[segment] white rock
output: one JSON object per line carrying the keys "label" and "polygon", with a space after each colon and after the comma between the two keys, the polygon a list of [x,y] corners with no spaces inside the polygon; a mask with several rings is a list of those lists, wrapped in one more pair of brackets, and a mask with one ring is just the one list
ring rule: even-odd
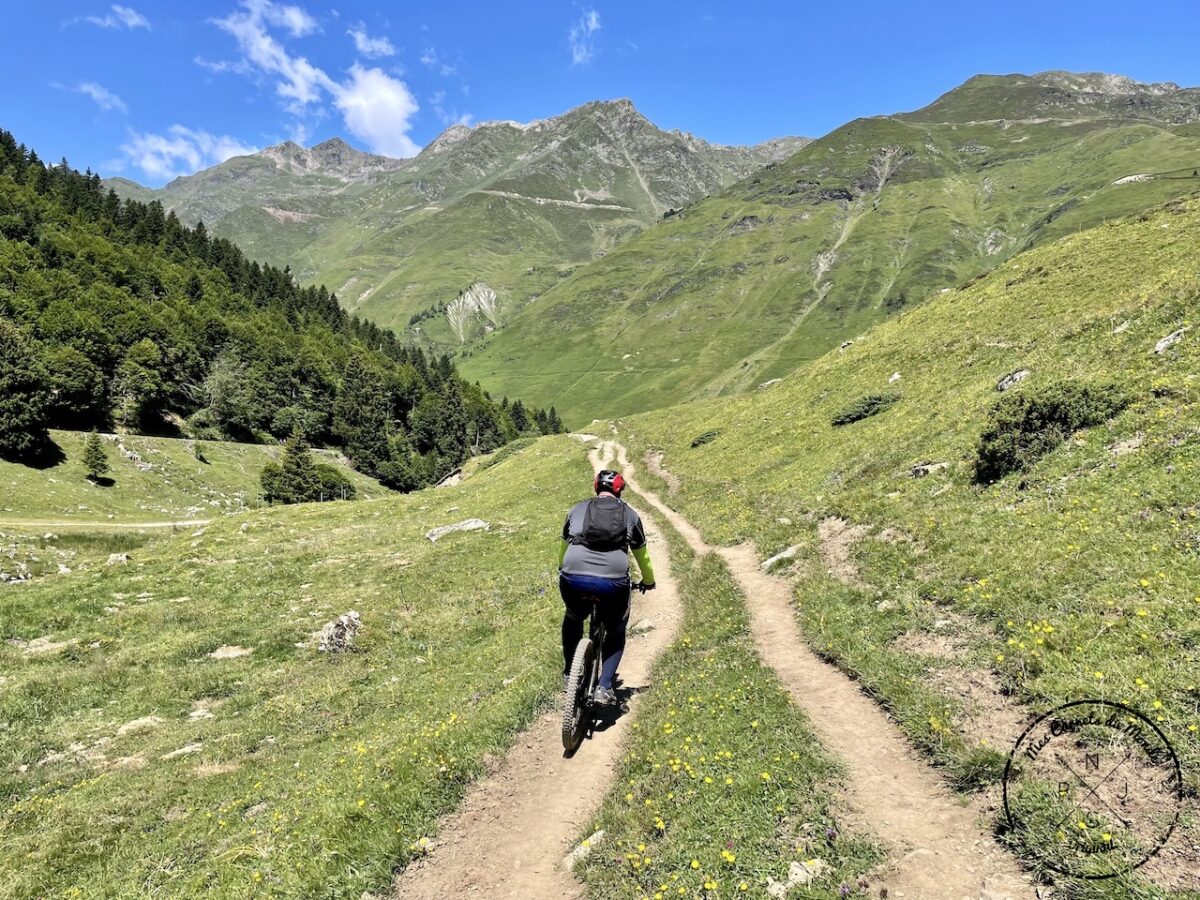
{"label": "white rock", "polygon": [[800,885],[806,885],[821,877],[830,870],[830,866],[824,861],[820,859],[813,859],[802,862],[792,861],[789,867],[787,884],[789,888]]}
{"label": "white rock", "polygon": [[106,564],[110,566],[117,565],[124,565],[129,563],[129,555],[125,553],[114,553],[109,555]]}
{"label": "white rock", "polygon": [[605,839],[605,831],[601,829],[596,831],[589,837],[584,840],[567,855],[564,860],[564,867],[569,871],[578,863],[588,857],[591,853]]}
{"label": "white rock", "polygon": [[183,756],[199,752],[202,748],[201,742],[194,742],[186,745],[178,749],[165,754],[160,757],[163,760],[171,760]]}
{"label": "white rock", "polygon": [[655,624],[648,619],[642,619],[632,626],[632,631],[636,634],[640,634],[648,632],[652,630],[656,627]]}
{"label": "white rock", "polygon": [[949,462],[927,462],[914,465],[910,471],[910,475],[915,478],[925,477],[949,467]]}
{"label": "white rock", "polygon": [[895,372],[888,378],[888,383],[892,384],[902,379],[901,372]]}
{"label": "white rock", "polygon": [[1005,392],[1027,378],[1032,372],[1027,369],[1020,369],[1009,374],[1000,379],[997,384],[996,389],[1001,392]]}
{"label": "white rock", "polygon": [[770,387],[781,382],[783,378],[774,378],[759,384],[757,389],[762,389]]}
{"label": "white rock", "polygon": [[357,632],[361,627],[361,616],[357,611],[351,610],[326,624],[317,635],[319,651],[335,653],[344,652],[352,649]]}
{"label": "white rock", "polygon": [[1168,335],[1157,342],[1154,349],[1154,354],[1160,354],[1181,341],[1187,329],[1183,328]]}
{"label": "white rock", "polygon": [[247,656],[254,652],[253,648],[247,648],[234,645],[223,645],[208,654],[210,658],[217,659],[229,659]]}
{"label": "white rock", "polygon": [[761,569],[764,571],[769,571],[775,566],[780,563],[791,560],[796,556],[799,550],[799,545],[793,545],[773,556],[761,563]]}
{"label": "white rock", "polygon": [[448,534],[459,531],[490,530],[490,524],[478,518],[471,518],[458,523],[442,526],[432,529],[425,534],[426,538],[434,542]]}
{"label": "white rock", "polygon": [[153,730],[159,727],[163,724],[163,720],[159,717],[154,715],[149,715],[128,722],[119,727],[117,731],[117,736],[122,736],[133,733],[141,733]]}

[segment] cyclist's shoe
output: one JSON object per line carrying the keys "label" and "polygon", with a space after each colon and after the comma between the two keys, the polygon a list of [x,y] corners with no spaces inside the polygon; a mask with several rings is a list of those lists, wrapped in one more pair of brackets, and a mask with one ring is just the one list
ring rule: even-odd
{"label": "cyclist's shoe", "polygon": [[619,701],[615,692],[610,688],[606,688],[602,686],[597,686],[595,693],[595,701],[597,704],[612,705],[617,705]]}

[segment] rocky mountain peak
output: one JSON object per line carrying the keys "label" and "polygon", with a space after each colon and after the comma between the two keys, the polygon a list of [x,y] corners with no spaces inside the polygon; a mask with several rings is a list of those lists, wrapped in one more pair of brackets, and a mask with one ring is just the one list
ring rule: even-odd
{"label": "rocky mountain peak", "polygon": [[404,161],[361,151],[353,147],[340,137],[333,137],[306,149],[290,140],[263,150],[254,155],[272,163],[279,169],[296,175],[317,174],[330,176],[347,181],[355,181],[376,172],[393,170],[402,166]]}

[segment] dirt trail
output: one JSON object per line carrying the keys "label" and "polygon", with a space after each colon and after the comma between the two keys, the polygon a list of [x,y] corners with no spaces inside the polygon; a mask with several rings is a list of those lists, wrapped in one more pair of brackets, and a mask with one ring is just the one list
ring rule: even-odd
{"label": "dirt trail", "polygon": [[[460,807],[442,821],[431,851],[396,877],[391,896],[397,900],[474,896],[490,898],[566,898],[582,896],[582,887],[562,865],[574,839],[585,829],[610,785],[626,731],[638,704],[635,692],[630,711],[609,728],[586,741],[572,759],[563,758],[559,708],[540,717],[516,739],[494,773],[473,785]],[[644,519],[659,589],[635,601],[634,619],[647,619],[656,626],[644,635],[630,635],[621,672],[625,686],[636,689],[646,686],[654,658],[670,643],[678,627],[681,610],[665,541],[652,521]],[[603,444],[590,455],[593,466],[599,470],[612,452],[611,444]]]}
{"label": "dirt trail", "polygon": [[[889,845],[893,862],[887,881],[890,899],[994,900],[1035,897],[1034,889],[1011,857],[988,836],[976,811],[959,800],[912,748],[886,714],[845,675],[819,659],[802,640],[792,607],[792,586],[787,580],[764,573],[753,546],[711,547],[685,518],[665,505],[655,494],[640,490],[631,478],[630,485],[683,535],[696,553],[718,552],[725,561],[746,595],[755,644],[765,663],[775,671],[797,705],[806,712],[824,746],[839,757],[847,769],[846,798],[859,825],[874,832]],[[627,466],[624,447],[618,447],[618,461]]]}
{"label": "dirt trail", "polygon": [[134,530],[141,529],[155,529],[181,527],[195,527],[209,525],[212,519],[196,519],[167,521],[127,522],[78,519],[62,519],[58,520],[42,519],[0,519],[0,527],[19,529],[24,528],[53,528],[73,530],[110,529]]}

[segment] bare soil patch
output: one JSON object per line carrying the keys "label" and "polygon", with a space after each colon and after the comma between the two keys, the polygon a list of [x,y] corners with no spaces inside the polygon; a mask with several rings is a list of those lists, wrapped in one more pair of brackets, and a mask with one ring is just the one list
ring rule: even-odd
{"label": "bare soil patch", "polygon": [[821,558],[829,574],[843,583],[863,586],[857,565],[852,556],[853,546],[868,534],[869,528],[865,525],[854,525],[845,519],[838,517],[829,517],[818,523],[818,533]]}

